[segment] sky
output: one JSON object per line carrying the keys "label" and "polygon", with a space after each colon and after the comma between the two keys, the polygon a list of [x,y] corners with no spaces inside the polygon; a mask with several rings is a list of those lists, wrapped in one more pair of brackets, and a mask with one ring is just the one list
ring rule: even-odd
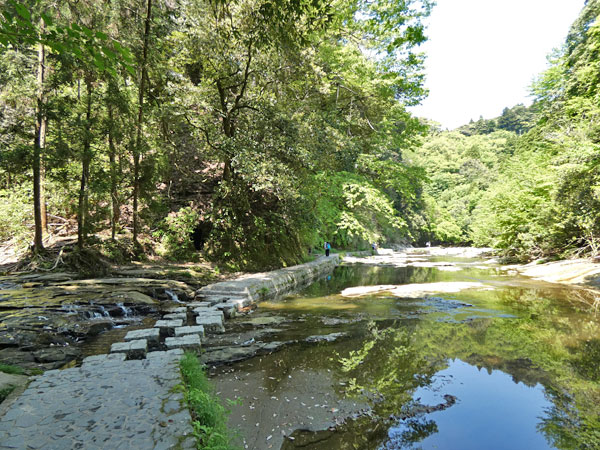
{"label": "sky", "polygon": [[576,19],[584,5],[584,0],[437,0],[437,4],[427,21],[429,41],[420,48],[427,54],[425,69],[427,78],[425,84],[430,93],[420,106],[411,108],[412,114],[439,122],[443,128],[452,129],[483,116],[487,119],[499,116],[505,107],[511,107],[519,103],[530,104],[529,87],[534,78],[548,67],[547,56],[553,49],[562,46],[571,25]]}

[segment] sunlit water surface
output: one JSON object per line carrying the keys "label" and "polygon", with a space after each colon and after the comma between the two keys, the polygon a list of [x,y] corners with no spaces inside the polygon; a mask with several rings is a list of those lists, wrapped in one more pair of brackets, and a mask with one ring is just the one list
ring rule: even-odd
{"label": "sunlit water surface", "polygon": [[[274,317],[281,321],[269,339],[281,341],[293,339],[300,343],[276,353],[235,365],[230,369],[264,381],[262,386],[270,395],[283,397],[287,391],[272,381],[283,371],[295,377],[298,371],[310,370],[333,378],[331,393],[341,398],[367,401],[373,410],[367,417],[357,417],[332,431],[325,426],[320,432],[318,423],[298,427],[290,439],[284,439],[281,448],[340,449],[543,449],[554,448],[575,449],[600,448],[600,368],[600,323],[592,308],[593,294],[580,289],[538,282],[507,274],[492,266],[484,267],[481,260],[437,257],[424,260],[452,264],[445,267],[402,267],[395,265],[352,264],[338,267],[332,274],[316,282],[301,292],[279,300],[261,303],[254,317]],[[360,286],[393,285],[458,281],[483,283],[484,287],[452,293],[432,293],[419,298],[396,297],[387,292],[350,298],[340,295],[345,288]],[[345,339],[309,346],[301,343],[303,337],[345,332]],[[244,433],[254,432],[246,422],[247,405],[233,410],[231,422]]]}

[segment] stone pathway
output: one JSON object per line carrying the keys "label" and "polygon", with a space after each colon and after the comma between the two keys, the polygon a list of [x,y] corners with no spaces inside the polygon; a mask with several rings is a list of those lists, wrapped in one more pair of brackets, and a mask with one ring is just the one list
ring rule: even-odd
{"label": "stone pathway", "polygon": [[150,352],[146,359],[125,361],[125,354],[117,354],[94,356],[85,359],[81,367],[72,369],[47,371],[33,382],[0,420],[0,448],[33,449],[166,449],[179,445],[183,448],[195,448],[190,414],[183,400],[183,394],[172,389],[182,381],[177,363],[184,351],[177,350],[164,352]]}
{"label": "stone pathway", "polygon": [[113,343],[110,354],[87,357],[80,368],[48,371],[31,383],[0,420],[0,449],[142,449],[195,448],[191,418],[182,394],[173,389],[182,381],[178,365],[184,349],[198,352],[207,335],[225,332],[224,320],[234,317],[236,313],[261,299],[288,291],[335,267],[340,259],[333,255],[329,258],[322,257],[310,263],[263,274],[255,274],[232,281],[207,286],[196,292],[196,301],[174,309],[157,321],[153,328],[128,332],[123,342]]}

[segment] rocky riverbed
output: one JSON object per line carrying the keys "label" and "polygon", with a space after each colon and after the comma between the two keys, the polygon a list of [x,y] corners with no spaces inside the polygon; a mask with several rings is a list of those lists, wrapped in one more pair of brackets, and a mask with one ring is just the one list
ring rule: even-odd
{"label": "rocky riverbed", "polygon": [[[30,369],[55,369],[86,356],[84,345],[106,331],[125,327],[148,326],[148,321],[182,302],[193,300],[199,281],[207,279],[206,273],[196,279],[189,275],[190,268],[185,266],[157,266],[141,265],[116,269],[115,276],[98,279],[79,279],[74,273],[35,273],[0,277],[0,361]],[[169,275],[181,279],[168,279]]]}

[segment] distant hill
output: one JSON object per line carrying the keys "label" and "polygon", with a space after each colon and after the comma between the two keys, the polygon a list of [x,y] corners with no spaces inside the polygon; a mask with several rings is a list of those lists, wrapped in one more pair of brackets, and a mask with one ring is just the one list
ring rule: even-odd
{"label": "distant hill", "polygon": [[515,132],[520,135],[528,131],[536,125],[538,118],[538,109],[535,103],[527,108],[522,104],[518,104],[510,108],[504,108],[501,116],[491,119],[484,119],[480,116],[479,120],[475,121],[471,120],[470,123],[457,128],[456,131],[468,136],[489,134],[495,131],[503,130]]}

